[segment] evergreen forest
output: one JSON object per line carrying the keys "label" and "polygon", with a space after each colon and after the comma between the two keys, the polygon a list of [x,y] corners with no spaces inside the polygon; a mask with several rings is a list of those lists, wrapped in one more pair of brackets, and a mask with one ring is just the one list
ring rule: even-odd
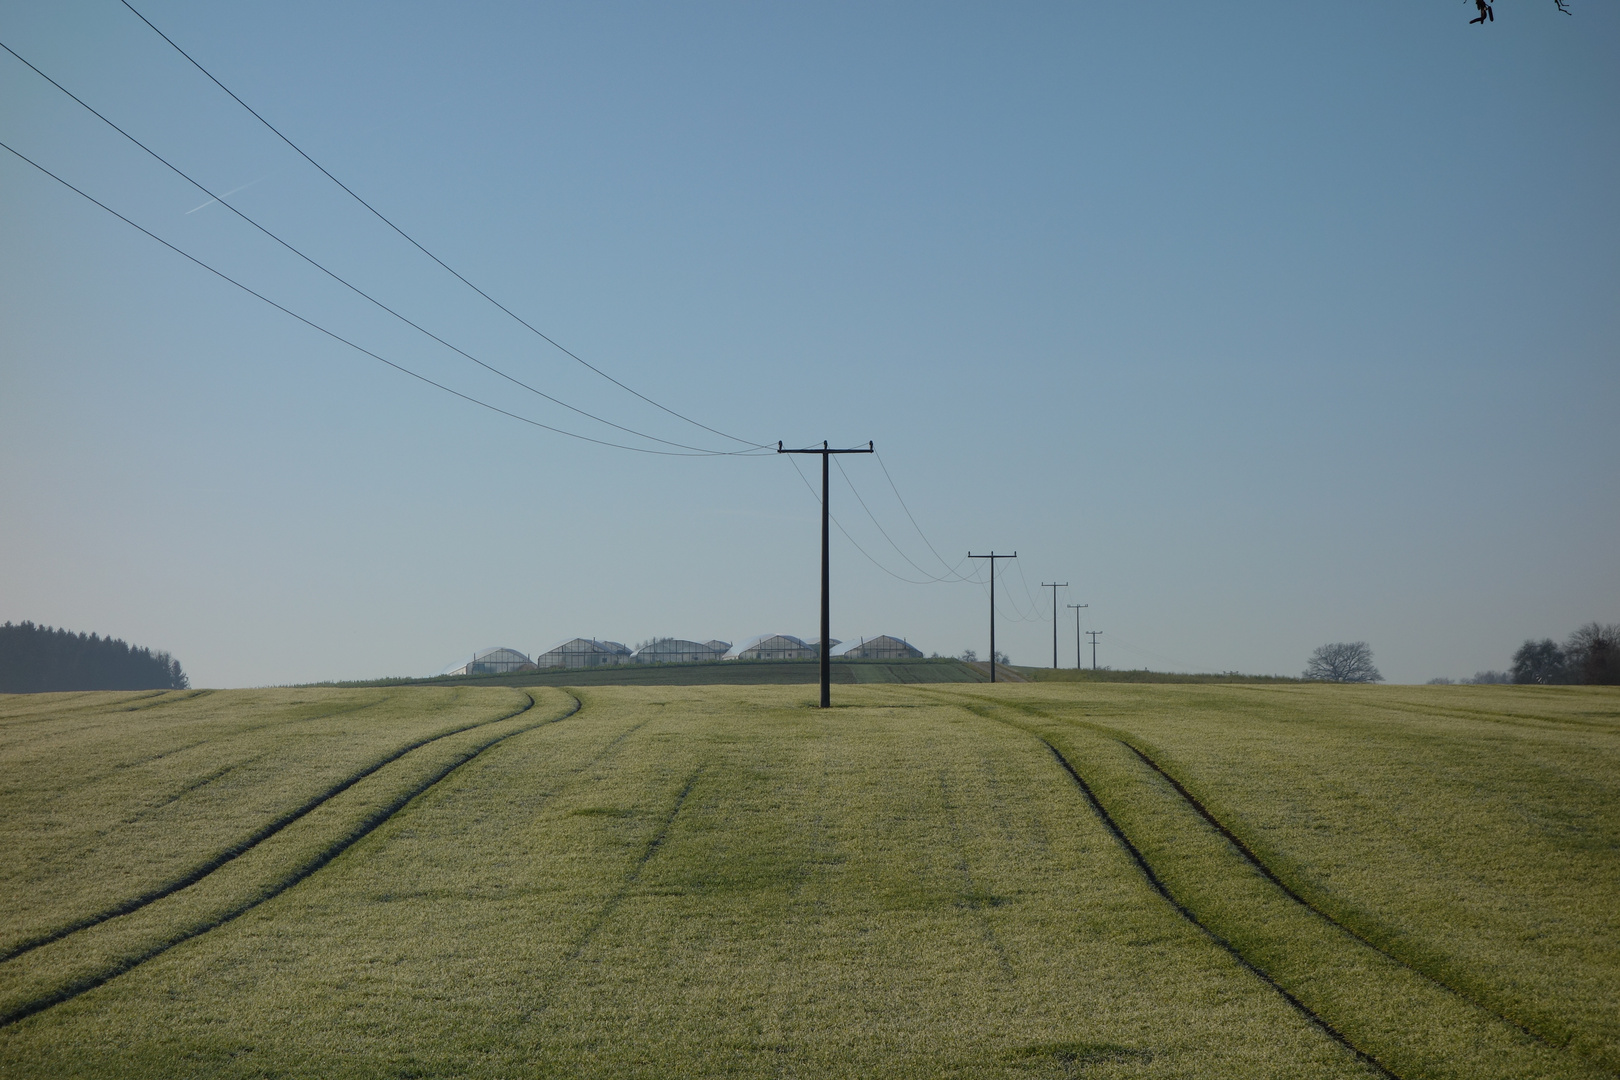
{"label": "evergreen forest", "polygon": [[0,629],[0,693],[32,693],[53,691],[187,689],[190,682],[179,661],[164,652],[132,646],[119,639],[37,625],[27,621],[16,624],[7,621]]}

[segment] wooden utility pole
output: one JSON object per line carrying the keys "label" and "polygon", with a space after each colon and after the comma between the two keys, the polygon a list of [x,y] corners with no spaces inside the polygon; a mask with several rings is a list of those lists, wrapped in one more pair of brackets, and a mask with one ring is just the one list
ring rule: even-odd
{"label": "wooden utility pole", "polygon": [[1067,587],[1068,583],[1043,583],[1041,587],[1050,587],[1054,589],[1053,596],[1053,669],[1058,669],[1058,632],[1057,589],[1061,587]]}
{"label": "wooden utility pole", "polygon": [[830,708],[830,583],[829,534],[829,508],[828,499],[830,454],[874,453],[874,445],[870,440],[867,448],[831,449],[825,440],[821,448],[786,449],[779,440],[778,454],[821,454],[822,460],[821,576],[819,661],[820,665],[820,708]]}
{"label": "wooden utility pole", "polygon": [[1017,558],[1016,552],[1010,555],[997,555],[993,551],[987,555],[975,555],[970,551],[967,557],[990,559],[989,581],[990,585],[990,655],[989,660],[990,680],[993,684],[996,680],[995,617],[994,599],[995,559]]}
{"label": "wooden utility pole", "polygon": [[1076,624],[1076,664],[1077,670],[1083,667],[1081,656],[1081,646],[1080,609],[1088,608],[1089,604],[1069,604],[1068,607],[1075,610]]}
{"label": "wooden utility pole", "polygon": [[1091,637],[1091,643],[1093,655],[1093,671],[1097,670],[1097,657],[1096,653],[1097,643],[1097,638],[1101,635],[1102,631],[1086,631],[1087,635]]}

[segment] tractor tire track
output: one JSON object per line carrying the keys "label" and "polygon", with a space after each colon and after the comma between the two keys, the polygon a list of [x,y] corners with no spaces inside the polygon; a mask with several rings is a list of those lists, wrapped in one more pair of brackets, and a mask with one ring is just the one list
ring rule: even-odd
{"label": "tractor tire track", "polygon": [[1211,812],[1175,778],[1140,748],[1123,739],[1117,740],[1161,777],[1257,871],[1293,901],[1353,939],[1392,961],[1435,986],[1453,995],[1551,1049],[1568,1050],[1565,1046],[1553,1042],[1530,1028],[1398,956],[1339,921],[1306,899],[1278,877],[1246,844]]}
{"label": "tractor tire track", "polygon": [[1587,1060],[1564,1043],[1553,1040],[1430,972],[1405,959],[1346,925],[1311,902],[1283,880],[1235,833],[1222,822],[1175,777],[1162,767],[1147,753],[1115,729],[1096,723],[1063,718],[1025,704],[1008,702],[1016,710],[1047,720],[1081,725],[1114,740],[1131,752],[1168,783],[1179,796],[1228,842],[1240,856],[1291,900],[1349,937],[1434,986],[1507,1025],[1546,1048],[1570,1053]]}
{"label": "tractor tire track", "polygon": [[[17,1006],[0,1015],[0,1028],[4,1028],[96,988],[191,939],[196,938],[235,919],[307,879],[462,766],[494,746],[516,736],[576,715],[583,706],[579,699],[569,694],[574,706],[560,716],[509,732],[466,750],[412,787],[356,823],[343,837],[254,896],[231,907],[209,922],[180,930],[137,955],[127,956],[108,968]],[[529,704],[501,719],[510,719],[529,711],[536,703],[532,695],[525,693]]]}
{"label": "tractor tire track", "polygon": [[[137,768],[213,743],[221,743],[272,728],[282,727],[288,729],[300,724],[307,724],[337,716],[346,716],[387,703],[391,698],[384,697],[373,701],[292,719],[272,719],[236,727],[226,736],[211,735],[132,760],[115,762],[105,767],[101,772],[87,775],[80,783],[80,788],[89,789],[125,770]],[[180,699],[180,703],[213,691],[198,691],[189,698]],[[74,735],[90,728],[111,725],[82,725]],[[0,954],[0,963],[9,957]],[[60,738],[62,733],[58,733],[54,738]],[[120,712],[135,711],[131,708]]]}
{"label": "tractor tire track", "polygon": [[1143,853],[1129,838],[1075,767],[1052,742],[1025,727],[994,715],[990,710],[996,703],[987,702],[980,706],[958,705],[983,718],[1006,726],[1039,740],[1079,789],[1092,811],[1119,845],[1131,859],[1150,887],[1184,919],[1246,970],[1265,984],[1310,1023],[1388,1080],[1405,1080],[1372,1054],[1353,1043],[1344,1033],[1309,1007],[1266,971],[1245,956],[1235,945],[1206,925],[1186,906],[1177,899],[1150,864]]}
{"label": "tractor tire track", "polygon": [[[1430,972],[1426,971],[1341,922],[1308,900],[1283,880],[1238,836],[1222,822],[1175,777],[1162,767],[1151,756],[1120,733],[1103,725],[1080,721],[1081,725],[1113,739],[1130,751],[1167,782],[1180,797],[1229,843],[1240,856],[1291,900],[1349,937],[1436,987],[1509,1026],[1546,1048],[1574,1053],[1566,1045],[1552,1040]],[[1015,708],[1044,719],[1064,721],[1060,718],[1032,707],[1019,704]]]}
{"label": "tractor tire track", "polygon": [[[1123,746],[1168,783],[1180,798],[1215,830],[1242,859],[1292,901],[1331,927],[1435,988],[1484,1015],[1499,1021],[1547,1050],[1568,1055],[1609,1075],[1616,1075],[1603,1064],[1568,1046],[1566,1041],[1552,1039],[1364,936],[1316,906],[1285,882],[1234,832],[1222,822],[1174,776],[1118,729],[1096,722],[1058,716],[1029,704],[1010,702],[984,702],[988,706],[1004,705],[1032,717],[1086,728]],[[968,707],[977,714],[1015,727],[1039,738],[1035,732],[978,708]]]}
{"label": "tractor tire track", "polygon": [[[36,949],[121,916],[127,915],[199,882],[205,877],[246,853],[356,784],[415,750],[466,731],[511,719],[535,707],[533,695],[525,694],[527,704],[502,716],[470,724],[411,742],[321,791],[297,807],[277,817],[234,844],[194,867],[178,878],[51,931],[45,932],[0,950],[0,963],[7,962]],[[566,716],[578,711],[581,702],[574,697],[574,707]]]}
{"label": "tractor tire track", "polygon": [[1122,848],[1126,851],[1149,884],[1178,914],[1229,955],[1241,966],[1262,981],[1312,1024],[1352,1053],[1359,1060],[1391,1080],[1403,1080],[1400,1076],[1372,1054],[1355,1045],[1346,1035],[1306,1005],[1267,972],[1249,959],[1231,943],[1206,925],[1173,895],[1140,851],[1118,825],[1077,770],[1053,743],[1037,735],[1058,763],[1069,775],[1086,799],[1092,810]]}

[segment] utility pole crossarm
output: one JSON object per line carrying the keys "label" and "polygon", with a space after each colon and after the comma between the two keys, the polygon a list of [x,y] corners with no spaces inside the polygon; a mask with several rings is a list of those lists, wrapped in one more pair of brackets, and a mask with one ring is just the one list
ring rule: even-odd
{"label": "utility pole crossarm", "polygon": [[876,445],[870,440],[866,448],[831,448],[826,440],[820,448],[806,448],[788,449],[779,439],[778,454],[818,454],[822,456],[822,473],[821,574],[820,635],[818,646],[820,672],[820,708],[830,708],[830,589],[829,524],[829,461],[832,454],[850,454],[873,453]]}
{"label": "utility pole crossarm", "polygon": [[779,440],[778,453],[793,454],[861,454],[873,453],[876,445],[870,441],[867,448],[831,448],[825,441],[822,447],[794,448],[785,448],[783,441]]}
{"label": "utility pole crossarm", "polygon": [[996,680],[995,618],[994,595],[995,569],[995,560],[1000,559],[1017,558],[1017,553],[997,555],[992,548],[992,552],[986,555],[976,555],[969,551],[967,558],[990,559],[989,583],[990,589],[990,653],[989,662],[990,680],[993,684]]}

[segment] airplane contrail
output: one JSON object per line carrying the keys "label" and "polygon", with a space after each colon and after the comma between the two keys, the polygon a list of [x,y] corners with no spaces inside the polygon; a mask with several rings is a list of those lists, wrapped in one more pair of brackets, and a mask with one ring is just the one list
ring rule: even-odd
{"label": "airplane contrail", "polygon": [[194,213],[212,204],[237,193],[262,181],[266,177],[262,177],[231,190],[216,198],[212,198],[185,213],[187,215]]}

